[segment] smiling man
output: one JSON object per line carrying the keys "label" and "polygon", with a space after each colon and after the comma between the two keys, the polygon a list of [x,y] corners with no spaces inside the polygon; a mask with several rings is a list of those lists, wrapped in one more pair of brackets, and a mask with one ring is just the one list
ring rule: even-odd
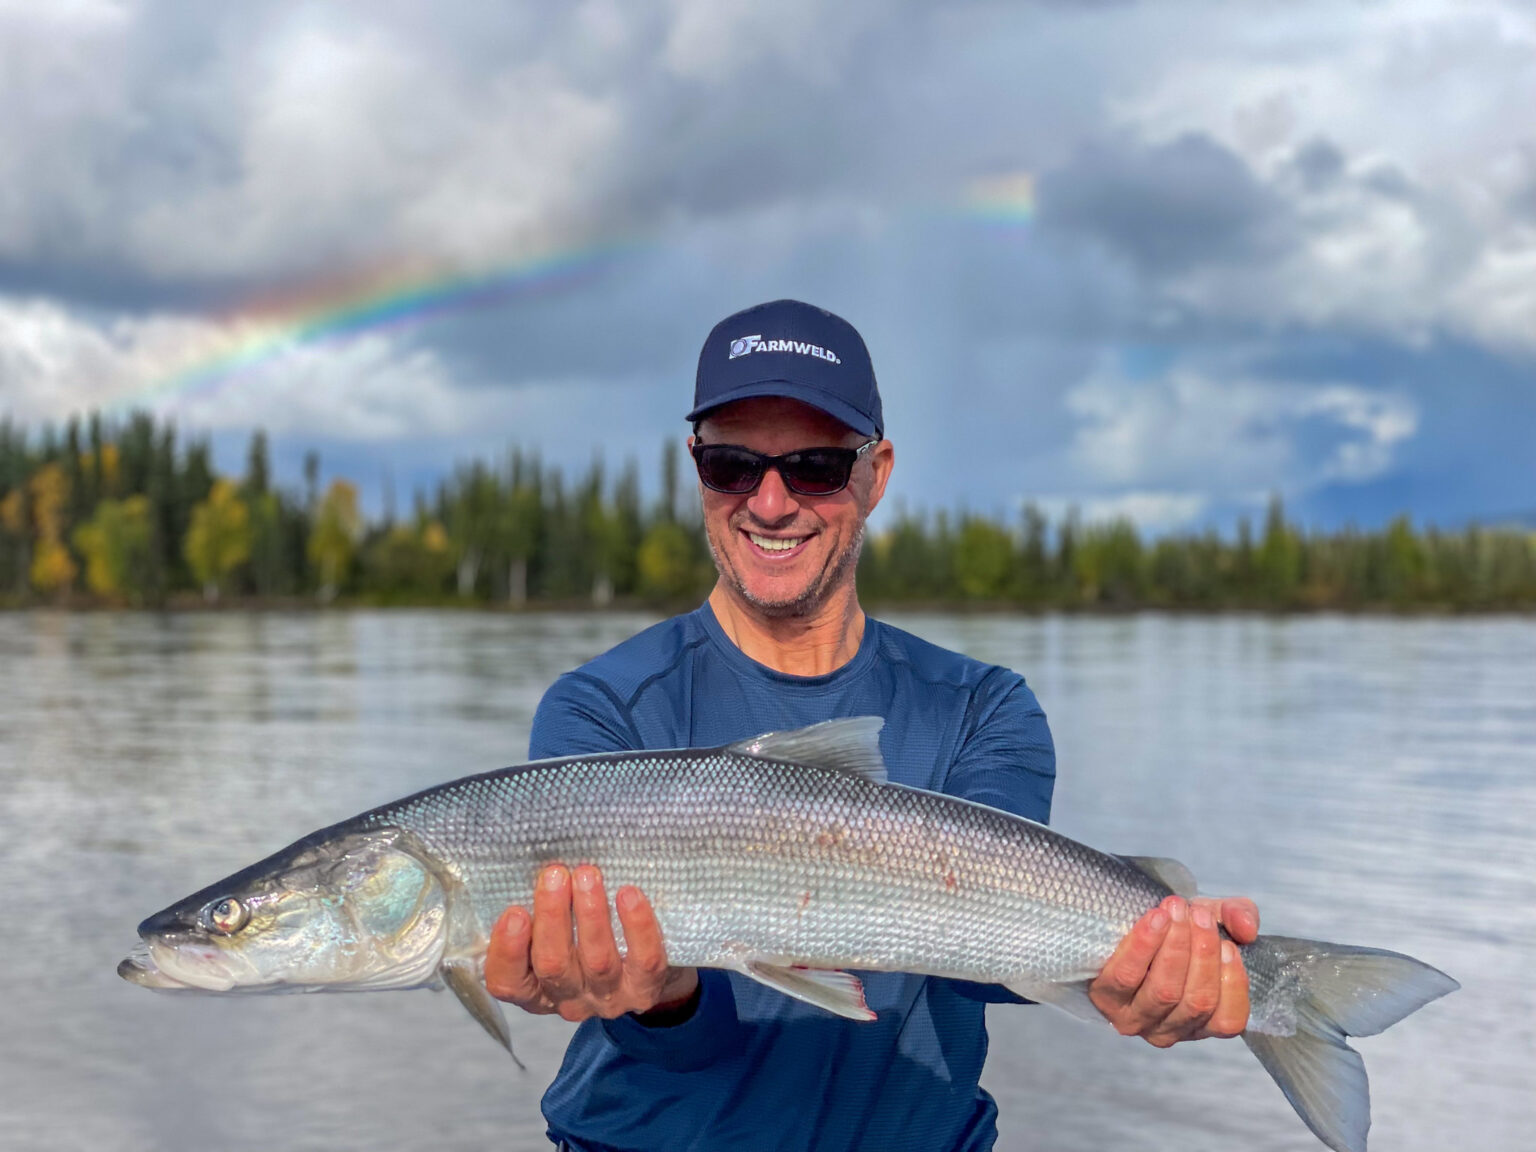
{"label": "smiling man", "polygon": [[[657,625],[556,681],[539,706],[530,743],[533,758],[633,749],[720,745],[759,733],[863,714],[886,717],[881,742],[891,781],[963,797],[1045,822],[1056,771],[1045,715],[1021,675],[944,650],[864,615],[854,579],[866,524],[895,466],[873,370],[862,339],[847,321],[801,302],[782,300],[737,313],[715,327],[701,350],[691,420],[705,526],[720,579],[701,608]],[[491,993],[526,1009],[582,1022],[543,1104],[552,1140],[569,1149],[987,1149],[996,1141],[996,1106],[978,1082],[986,1052],[985,1005],[1018,999],[1000,988],[894,972],[862,976],[873,1023],[840,1019],[729,972],[670,968],[657,921],[643,893],[627,887],[615,895],[627,950],[616,947],[607,895],[596,868],[554,865],[542,873],[532,909],[510,908],[494,929],[484,972]],[[1257,911],[1247,902],[1169,899],[1134,926],[1089,992],[1114,1027],[1158,1045],[1240,1032],[1249,1014],[1246,976],[1220,925],[1241,943],[1257,935]]]}

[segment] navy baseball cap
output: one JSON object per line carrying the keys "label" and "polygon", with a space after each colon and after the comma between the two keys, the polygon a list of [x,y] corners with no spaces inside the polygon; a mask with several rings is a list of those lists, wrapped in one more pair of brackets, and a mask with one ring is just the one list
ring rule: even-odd
{"label": "navy baseball cap", "polygon": [[883,413],[873,369],[865,344],[851,324],[830,312],[787,298],[745,309],[718,323],[705,340],[698,363],[694,406],[685,419],[696,422],[717,407],[742,399],[765,396],[789,397],[820,409],[861,434],[883,437]]}

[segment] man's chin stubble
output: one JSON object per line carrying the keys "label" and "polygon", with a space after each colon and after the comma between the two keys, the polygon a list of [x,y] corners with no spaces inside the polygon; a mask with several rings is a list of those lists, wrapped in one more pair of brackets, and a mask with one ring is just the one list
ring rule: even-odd
{"label": "man's chin stubble", "polygon": [[750,592],[731,564],[724,560],[712,534],[706,531],[706,541],[717,569],[727,580],[738,596],[767,617],[774,619],[793,619],[812,615],[821,608],[829,596],[856,568],[864,540],[865,525],[860,521],[850,542],[808,587],[797,596],[783,600],[768,600]]}

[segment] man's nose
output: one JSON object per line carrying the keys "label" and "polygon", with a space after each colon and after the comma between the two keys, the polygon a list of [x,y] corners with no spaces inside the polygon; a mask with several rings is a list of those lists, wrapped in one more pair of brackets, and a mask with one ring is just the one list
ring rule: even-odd
{"label": "man's nose", "polygon": [[799,506],[794,496],[785,485],[782,477],[776,468],[767,468],[759,485],[748,501],[748,508],[754,517],[765,523],[778,522],[794,515]]}

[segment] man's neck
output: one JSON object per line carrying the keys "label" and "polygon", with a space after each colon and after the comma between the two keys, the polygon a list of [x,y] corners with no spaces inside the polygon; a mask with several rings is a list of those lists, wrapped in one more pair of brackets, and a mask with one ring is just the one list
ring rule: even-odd
{"label": "man's neck", "polygon": [[785,674],[804,676],[826,675],[847,663],[857,654],[867,621],[851,586],[845,594],[831,597],[813,616],[769,617],[741,600],[720,582],[711,593],[708,601],[718,623],[731,641],[752,660]]}

